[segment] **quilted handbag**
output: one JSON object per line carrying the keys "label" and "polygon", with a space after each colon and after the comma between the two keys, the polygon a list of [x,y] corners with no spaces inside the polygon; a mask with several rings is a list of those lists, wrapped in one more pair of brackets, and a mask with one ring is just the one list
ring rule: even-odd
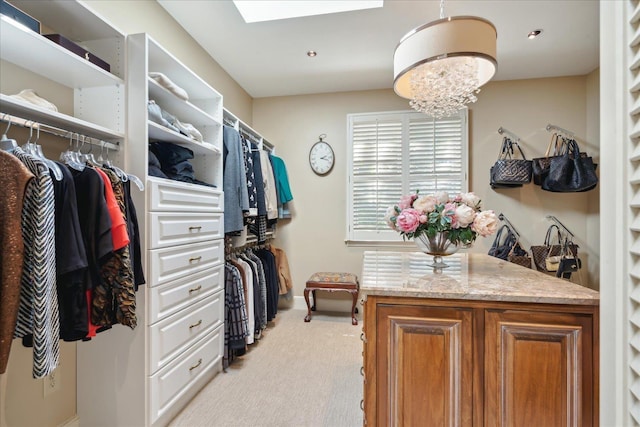
{"label": "quilted handbag", "polygon": [[[517,142],[513,142],[506,136],[503,140],[501,151],[497,160],[491,169],[491,182],[495,185],[522,185],[530,182],[532,175],[532,162],[526,159],[522,150]],[[513,158],[514,152],[514,147],[518,149],[522,158],[521,159]]]}

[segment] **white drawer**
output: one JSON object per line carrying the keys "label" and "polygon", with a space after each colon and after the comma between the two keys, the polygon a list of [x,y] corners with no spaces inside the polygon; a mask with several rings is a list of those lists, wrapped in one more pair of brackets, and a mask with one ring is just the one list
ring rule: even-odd
{"label": "white drawer", "polygon": [[209,372],[222,358],[224,339],[224,329],[221,325],[192,348],[177,360],[171,363],[155,374],[151,376],[149,386],[151,413],[151,424],[167,412],[172,409],[172,405],[188,392],[190,387]]}
{"label": "white drawer", "polygon": [[224,258],[224,240],[216,240],[199,243],[166,248],[149,250],[149,258],[150,262],[149,267],[150,282],[149,286],[156,286],[212,267],[223,262]]}
{"label": "white drawer", "polygon": [[148,178],[148,189],[149,205],[151,211],[170,211],[193,212],[211,212],[215,211],[220,212],[224,211],[222,192],[220,189],[194,184],[185,183],[163,179]]}
{"label": "white drawer", "polygon": [[150,214],[150,237],[149,248],[152,249],[222,238],[224,235],[223,213],[151,213]]}
{"label": "white drawer", "polygon": [[195,341],[214,329],[224,321],[224,292],[220,291],[196,303],[187,309],[156,323],[150,327],[150,373],[153,373],[180,354]]}
{"label": "white drawer", "polygon": [[158,321],[177,312],[199,300],[210,295],[215,292],[224,288],[224,264],[221,264],[216,267],[162,285],[149,288],[148,292],[149,298],[149,309],[150,313],[149,324],[153,324]]}

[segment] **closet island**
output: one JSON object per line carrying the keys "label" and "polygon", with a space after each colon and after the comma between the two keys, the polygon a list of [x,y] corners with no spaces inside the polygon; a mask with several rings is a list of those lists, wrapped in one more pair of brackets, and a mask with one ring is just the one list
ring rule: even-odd
{"label": "closet island", "polygon": [[365,425],[478,426],[597,426],[599,415],[599,293],[588,288],[483,254],[456,254],[444,259],[450,267],[433,272],[430,256],[421,253],[401,252],[365,252],[360,292],[364,311],[363,341],[364,345],[364,401]]}

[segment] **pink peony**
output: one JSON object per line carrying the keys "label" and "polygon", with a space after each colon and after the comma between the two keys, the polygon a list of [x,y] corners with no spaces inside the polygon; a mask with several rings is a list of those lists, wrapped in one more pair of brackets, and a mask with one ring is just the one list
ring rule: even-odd
{"label": "pink peony", "polygon": [[447,192],[442,191],[434,193],[434,196],[439,204],[444,204],[449,202],[449,196]]}
{"label": "pink peony", "polygon": [[414,201],[415,200],[419,197],[415,194],[411,195],[402,196],[402,197],[398,205],[398,207],[402,210],[406,209],[411,208]]}
{"label": "pink peony", "polygon": [[394,218],[397,214],[396,210],[394,206],[390,206],[387,210],[384,217],[385,221],[389,227],[393,230],[398,231],[395,223],[392,218]]}
{"label": "pink peony", "polygon": [[485,237],[490,235],[495,232],[498,226],[498,219],[493,210],[486,210],[476,214],[476,216],[471,226],[472,230],[479,234],[480,236]]}
{"label": "pink peony", "polygon": [[452,228],[464,228],[470,225],[474,220],[476,213],[474,209],[465,204],[463,204],[458,206],[455,210],[456,227],[452,223]]}
{"label": "pink peony", "polygon": [[432,194],[427,196],[422,196],[416,199],[413,205],[414,208],[424,213],[429,213],[434,211],[437,200]]}
{"label": "pink peony", "polygon": [[474,194],[473,192],[468,192],[470,193],[464,193],[460,195],[462,203],[463,203],[472,208],[475,210],[479,210],[480,201],[481,201],[479,197]]}
{"label": "pink peony", "polygon": [[398,216],[396,222],[397,228],[406,233],[414,232],[420,224],[420,219],[421,213],[417,210],[412,208],[408,208],[403,210]]}

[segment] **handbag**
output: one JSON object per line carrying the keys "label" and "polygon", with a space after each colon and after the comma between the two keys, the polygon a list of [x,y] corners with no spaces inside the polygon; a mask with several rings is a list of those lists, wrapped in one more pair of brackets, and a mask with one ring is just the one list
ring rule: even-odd
{"label": "handbag", "polygon": [[598,180],[592,158],[587,156],[583,157],[580,152],[579,146],[575,140],[569,140],[565,151],[562,156],[558,156],[551,159],[548,173],[542,183],[542,189],[547,191],[558,192],[581,192],[593,189],[597,185]]}
{"label": "handbag", "polygon": [[[558,257],[562,255],[562,248],[563,248],[561,232],[558,226],[553,223],[547,230],[546,236],[543,245],[535,245],[530,248],[534,263],[538,271],[545,272],[550,272],[557,271],[557,267],[555,270],[547,270],[547,259],[549,259],[549,267],[552,269],[555,263],[559,268],[560,258],[558,258],[556,263],[554,257]],[[570,241],[566,241],[567,249],[577,257],[578,246]],[[558,243],[553,245],[551,242],[553,237],[552,233],[554,229],[556,230]]]}
{"label": "handbag", "polygon": [[523,249],[518,240],[515,245],[514,245],[509,253],[508,257],[508,261],[522,266],[527,268],[531,268],[531,262],[532,262],[531,258],[525,249]]}
{"label": "handbag", "polygon": [[[561,138],[558,134],[554,133],[552,136],[546,151],[544,157],[532,159],[532,177],[534,184],[541,185],[548,174],[550,163],[552,158],[562,153],[564,143],[564,139],[560,140]],[[551,150],[553,146],[553,152]]]}
{"label": "handbag", "polygon": [[565,241],[560,259],[556,273],[556,277],[566,279],[570,279],[572,273],[578,271],[581,267],[581,260],[577,256],[577,252],[573,253],[568,241]]}
{"label": "handbag", "polygon": [[[503,140],[501,151],[496,161],[490,171],[490,182],[494,185],[522,185],[531,181],[532,173],[532,162],[526,159],[522,150],[517,142],[513,142],[506,136]],[[517,159],[512,157],[514,153],[514,146],[519,150],[522,159]]]}
{"label": "handbag", "polygon": [[500,227],[497,232],[491,247],[488,252],[488,255],[496,257],[507,261],[509,255],[516,244],[517,243],[517,239],[515,235],[506,224]]}

